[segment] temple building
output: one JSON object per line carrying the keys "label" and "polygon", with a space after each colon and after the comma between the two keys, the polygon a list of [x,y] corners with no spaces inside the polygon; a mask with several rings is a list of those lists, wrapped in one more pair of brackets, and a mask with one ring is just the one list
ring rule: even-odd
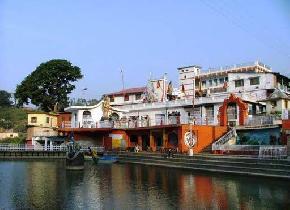
{"label": "temple building", "polygon": [[[208,132],[212,135],[203,138],[206,144],[199,143],[199,148],[196,152],[202,151],[230,131],[232,138],[234,134],[229,128],[234,127],[242,134],[240,139],[250,138],[248,129],[257,130],[257,138],[268,136],[265,141],[260,143],[271,143],[275,144],[280,142],[279,130],[282,123],[281,118],[282,112],[285,119],[289,119],[289,78],[273,71],[270,67],[260,62],[244,63],[203,71],[199,65],[178,68],[179,78],[179,87],[177,92],[165,74],[161,79],[149,79],[146,87],[130,88],[106,94],[96,106],[74,106],[68,107],[64,110],[71,113],[71,122],[63,122],[60,132],[66,134],[73,130],[77,138],[93,142],[97,145],[104,145],[108,148],[130,147],[137,144],[142,145],[143,149],[150,147],[154,150],[164,147],[176,147],[181,151],[185,151],[186,130],[190,129],[193,134],[201,141],[202,132]],[[218,129],[218,131],[211,130],[214,128]],[[275,110],[275,116],[271,115]]]}

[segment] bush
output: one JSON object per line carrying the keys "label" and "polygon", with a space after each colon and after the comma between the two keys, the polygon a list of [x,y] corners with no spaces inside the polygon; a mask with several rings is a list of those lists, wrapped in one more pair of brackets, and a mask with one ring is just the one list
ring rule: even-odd
{"label": "bush", "polygon": [[18,136],[20,137],[9,138],[5,138],[1,140],[0,139],[0,143],[4,143],[19,144],[25,144],[26,142],[26,134],[22,134],[22,133]]}

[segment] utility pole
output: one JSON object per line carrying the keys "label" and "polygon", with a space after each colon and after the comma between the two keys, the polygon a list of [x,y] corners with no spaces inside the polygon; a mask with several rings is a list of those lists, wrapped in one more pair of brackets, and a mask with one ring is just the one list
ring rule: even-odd
{"label": "utility pole", "polygon": [[122,85],[123,91],[125,89],[124,82],[124,73],[122,67],[121,68],[121,73]]}

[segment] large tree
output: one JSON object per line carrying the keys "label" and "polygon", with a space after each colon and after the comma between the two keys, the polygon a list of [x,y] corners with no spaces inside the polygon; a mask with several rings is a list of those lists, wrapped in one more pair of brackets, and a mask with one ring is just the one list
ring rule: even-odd
{"label": "large tree", "polygon": [[4,90],[0,90],[0,107],[10,107],[12,103],[10,99],[11,98],[11,94]]}
{"label": "large tree", "polygon": [[30,102],[35,105],[40,107],[43,111],[57,111],[61,110],[68,105],[68,94],[70,94],[75,87],[72,83],[83,77],[80,68],[72,65],[69,61],[59,59],[55,59],[41,64],[17,86],[15,96],[18,101],[18,105],[28,104]]}

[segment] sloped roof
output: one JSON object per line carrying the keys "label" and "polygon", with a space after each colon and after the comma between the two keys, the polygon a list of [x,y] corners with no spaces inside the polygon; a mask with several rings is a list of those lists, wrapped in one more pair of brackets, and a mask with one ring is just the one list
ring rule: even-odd
{"label": "sloped roof", "polygon": [[273,101],[281,99],[286,99],[290,100],[290,99],[289,95],[279,89],[275,89],[273,93],[266,99],[264,100],[260,100],[263,101]]}
{"label": "sloped roof", "polygon": [[105,95],[109,96],[124,95],[129,94],[142,93],[146,91],[146,87],[138,87],[134,88],[130,88],[126,89],[120,91],[107,94]]}

